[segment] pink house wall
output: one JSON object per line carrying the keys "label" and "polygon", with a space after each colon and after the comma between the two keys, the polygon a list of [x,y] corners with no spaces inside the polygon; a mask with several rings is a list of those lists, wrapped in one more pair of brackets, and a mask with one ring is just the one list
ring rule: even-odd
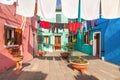
{"label": "pink house wall", "polygon": [[[22,16],[18,15],[15,14],[15,8],[16,10],[15,5],[16,4],[12,5],[8,5],[10,6],[6,5],[0,4],[0,72],[2,72],[13,66],[15,66],[15,63],[12,59],[12,55],[8,53],[8,50],[3,46],[5,46],[4,33],[4,24],[7,23],[13,25],[17,27],[20,27],[22,23]],[[24,57],[23,60],[24,63],[32,59],[33,57],[33,40],[32,29],[31,24],[32,26],[31,19],[32,18],[27,18],[27,20],[26,24],[24,28],[24,31],[22,33],[22,52]]]}

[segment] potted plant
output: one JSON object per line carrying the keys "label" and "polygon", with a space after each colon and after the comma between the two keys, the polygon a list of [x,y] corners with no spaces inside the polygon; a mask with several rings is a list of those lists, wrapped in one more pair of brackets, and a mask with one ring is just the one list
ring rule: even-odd
{"label": "potted plant", "polygon": [[77,58],[72,60],[71,59],[71,63],[73,70],[75,70],[73,69],[80,71],[81,73],[85,73],[87,71],[88,61],[80,57]]}
{"label": "potted plant", "polygon": [[61,52],[60,54],[62,58],[68,58],[68,56],[70,60],[71,56],[71,55],[74,49],[74,44],[69,42],[70,43],[67,43],[64,47],[63,45],[64,52]]}
{"label": "potted plant", "polygon": [[15,38],[9,38],[11,39],[7,39],[8,45],[14,45],[15,41],[16,41]]}
{"label": "potted plant", "polygon": [[43,44],[42,44],[38,47],[41,48],[37,50],[37,56],[43,56],[45,52],[43,50]]}
{"label": "potted plant", "polygon": [[62,47],[64,51],[65,52],[62,52],[60,53],[61,57],[67,59],[69,55],[68,49],[67,46],[62,46]]}
{"label": "potted plant", "polygon": [[16,39],[15,38],[11,38],[11,41],[14,46]]}

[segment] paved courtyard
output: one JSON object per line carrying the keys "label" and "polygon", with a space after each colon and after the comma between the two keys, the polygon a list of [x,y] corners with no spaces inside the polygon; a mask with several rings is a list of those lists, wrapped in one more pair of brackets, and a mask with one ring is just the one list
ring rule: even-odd
{"label": "paved courtyard", "polygon": [[0,80],[120,80],[120,70],[119,66],[103,61],[95,57],[86,55],[76,51],[74,53],[73,51],[73,56],[78,56],[80,55],[85,58],[89,61],[88,69],[87,73],[83,74],[82,74],[78,71],[74,70],[74,72],[71,68],[70,63],[66,60],[61,58],[59,52],[46,53],[45,56],[41,57],[37,57],[27,63],[23,64],[22,72],[19,74],[13,74],[14,68],[10,69],[9,70],[5,72],[0,74]]}

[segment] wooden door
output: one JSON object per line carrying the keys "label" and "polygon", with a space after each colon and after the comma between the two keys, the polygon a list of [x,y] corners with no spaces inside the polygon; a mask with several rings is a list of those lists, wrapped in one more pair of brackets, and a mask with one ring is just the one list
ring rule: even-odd
{"label": "wooden door", "polygon": [[99,57],[100,57],[100,33],[98,33],[95,35],[96,43],[96,56]]}
{"label": "wooden door", "polygon": [[55,50],[60,50],[61,48],[61,36],[55,36],[55,42],[54,47],[55,45]]}

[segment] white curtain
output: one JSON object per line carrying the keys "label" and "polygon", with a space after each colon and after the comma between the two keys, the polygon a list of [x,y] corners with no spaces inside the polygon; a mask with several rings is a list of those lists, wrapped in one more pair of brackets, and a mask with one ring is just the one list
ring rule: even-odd
{"label": "white curtain", "polygon": [[26,17],[30,17],[34,16],[35,5],[35,1],[37,0],[17,0],[16,14],[18,14]]}
{"label": "white curtain", "polygon": [[93,20],[99,18],[100,14],[100,0],[81,0],[81,9],[80,7],[81,18],[85,19],[86,20]]}
{"label": "white curtain", "polygon": [[8,5],[13,5],[13,3],[17,0],[0,0],[0,3]]}
{"label": "white curtain", "polygon": [[78,8],[79,0],[61,0],[62,8],[62,14],[66,17],[72,19],[78,18]]}
{"label": "white curtain", "polygon": [[102,17],[103,18],[111,19],[115,18],[119,18],[120,16],[120,0],[101,0],[101,7],[102,15],[101,13]]}
{"label": "white curtain", "polygon": [[37,15],[41,17],[42,18],[55,18],[56,16],[56,0],[38,0],[38,6]]}

